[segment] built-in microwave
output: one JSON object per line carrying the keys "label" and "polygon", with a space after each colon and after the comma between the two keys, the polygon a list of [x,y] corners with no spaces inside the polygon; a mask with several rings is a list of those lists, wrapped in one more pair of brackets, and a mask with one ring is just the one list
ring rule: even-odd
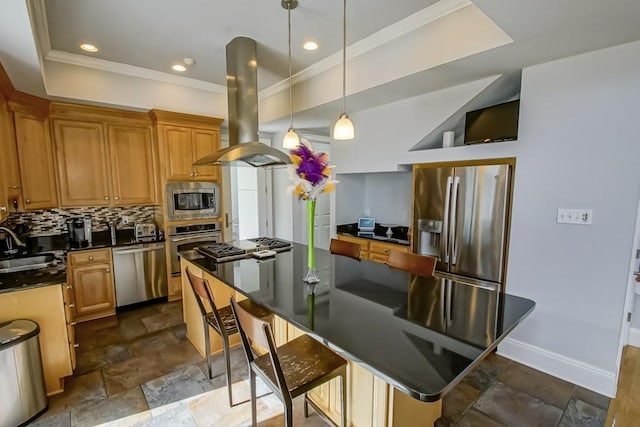
{"label": "built-in microwave", "polygon": [[220,200],[220,194],[219,187],[216,183],[204,182],[177,182],[166,184],[167,216],[169,220],[178,220],[208,218],[214,218],[219,216]]}

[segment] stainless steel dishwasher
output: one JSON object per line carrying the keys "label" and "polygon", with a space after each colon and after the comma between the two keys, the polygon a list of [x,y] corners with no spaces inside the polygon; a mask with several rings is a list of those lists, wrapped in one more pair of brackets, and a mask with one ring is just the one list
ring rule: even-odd
{"label": "stainless steel dishwasher", "polygon": [[114,268],[114,274],[116,293],[116,302],[117,308],[149,300],[167,296],[168,292],[165,253],[165,242],[161,243],[147,243],[112,249]]}

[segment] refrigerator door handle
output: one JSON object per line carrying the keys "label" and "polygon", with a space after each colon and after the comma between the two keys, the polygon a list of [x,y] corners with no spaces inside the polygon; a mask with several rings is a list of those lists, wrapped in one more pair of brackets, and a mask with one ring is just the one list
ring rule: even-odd
{"label": "refrigerator door handle", "polygon": [[451,327],[453,322],[452,303],[452,280],[447,279],[445,280],[446,286],[446,305],[445,309],[446,315],[446,327],[449,328]]}
{"label": "refrigerator door handle", "polygon": [[445,194],[444,214],[443,215],[443,225],[441,237],[441,246],[440,250],[441,256],[446,264],[450,263],[449,262],[449,220],[450,202],[451,188],[453,183],[453,179],[450,175],[447,179]]}
{"label": "refrigerator door handle", "polygon": [[456,176],[453,181],[453,186],[451,206],[451,212],[450,228],[451,230],[449,234],[451,240],[450,244],[451,262],[452,265],[455,265],[457,261],[457,249],[456,245],[457,241],[456,237],[456,227],[457,205],[458,191],[460,184],[460,177]]}
{"label": "refrigerator door handle", "polygon": [[439,278],[440,286],[440,310],[442,318],[442,323],[445,327],[445,331],[446,329],[447,323],[446,300],[446,280],[442,278]]}

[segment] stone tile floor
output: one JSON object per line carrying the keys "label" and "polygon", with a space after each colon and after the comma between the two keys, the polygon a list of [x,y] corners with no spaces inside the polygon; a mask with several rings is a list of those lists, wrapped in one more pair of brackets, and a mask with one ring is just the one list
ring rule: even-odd
{"label": "stone tile floor", "polygon": [[[181,313],[181,302],[157,304],[121,313],[114,317],[79,324],[75,330],[80,345],[77,355],[77,367],[73,376],[65,380],[65,393],[49,398],[49,410],[35,421],[32,426],[76,427],[101,425],[116,426],[246,426],[250,424],[250,408],[248,403],[240,403],[231,408],[228,404],[222,356],[214,358],[213,372],[218,374],[214,379],[208,380],[206,363],[187,340]],[[443,399],[443,416],[437,423],[438,427],[501,426],[603,426],[609,402],[608,398],[496,355],[492,355],[484,361]],[[246,401],[249,396],[246,361],[240,347],[233,350],[234,403]],[[258,401],[259,426],[283,426],[282,405],[274,395],[267,395]],[[302,402],[298,400],[295,404],[294,424],[304,426],[325,426],[324,422],[312,411],[306,420],[302,415]]]}

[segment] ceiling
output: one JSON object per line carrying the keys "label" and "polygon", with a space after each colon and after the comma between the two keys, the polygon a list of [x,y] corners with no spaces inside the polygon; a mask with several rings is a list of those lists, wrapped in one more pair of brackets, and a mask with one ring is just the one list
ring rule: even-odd
{"label": "ceiling", "polygon": [[[236,35],[248,36],[258,41],[260,108],[272,108],[260,116],[267,130],[280,128],[288,120],[287,75],[287,14],[278,0],[45,0],[6,0],[0,20],[0,60],[18,90],[53,99],[73,99],[80,102],[121,106],[134,109],[160,108],[202,114],[223,115],[226,110],[224,46]],[[605,2],[598,0],[404,0],[395,2],[379,0],[349,0],[347,6],[347,84],[349,111],[355,111],[576,54],[640,39],[640,2],[636,0]],[[323,130],[337,117],[340,107],[341,86],[342,0],[299,0],[299,6],[291,12],[294,85],[294,103],[298,125]],[[195,64],[182,74],[171,71],[170,66],[186,57],[195,59]],[[321,44],[315,52],[304,51],[300,44],[309,37]],[[86,54],[77,47],[84,41],[98,45],[99,53]],[[122,91],[111,90],[118,78],[130,78]],[[144,82],[155,82],[156,86],[142,87]],[[206,103],[221,105],[208,110]],[[138,87],[140,100],[133,98]]]}

